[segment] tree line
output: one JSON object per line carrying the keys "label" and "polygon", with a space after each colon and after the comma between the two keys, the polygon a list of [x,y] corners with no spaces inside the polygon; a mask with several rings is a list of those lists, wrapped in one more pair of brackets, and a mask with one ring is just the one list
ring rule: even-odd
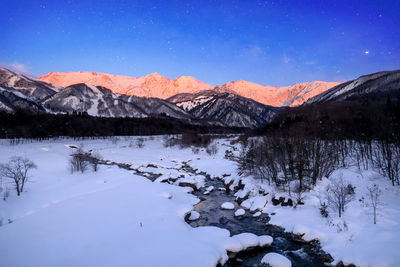
{"label": "tree line", "polygon": [[78,137],[101,136],[117,136],[140,135],[171,134],[178,134],[190,131],[194,131],[200,133],[240,133],[246,129],[240,128],[204,125],[200,123],[192,123],[172,118],[151,117],[147,118],[130,118],[132,117],[116,118],[94,117],[84,114],[58,114],[34,113],[27,111],[20,110],[12,114],[4,112],[0,112],[0,138],[45,138],[61,136]]}

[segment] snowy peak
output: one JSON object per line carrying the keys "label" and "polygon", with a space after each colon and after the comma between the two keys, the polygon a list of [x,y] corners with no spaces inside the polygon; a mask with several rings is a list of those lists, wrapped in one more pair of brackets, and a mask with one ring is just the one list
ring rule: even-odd
{"label": "snowy peak", "polygon": [[212,86],[194,78],[195,77],[187,76],[182,76],[175,78],[173,81],[175,87],[178,88],[182,88],[180,89],[185,90],[189,91],[190,90],[195,91],[199,91],[212,89],[213,86]]}
{"label": "snowy peak", "polygon": [[[145,76],[137,78],[133,77],[92,72],[76,72],[56,73],[52,72],[39,78],[39,80],[65,87],[78,83],[84,83],[90,85],[107,87],[114,93],[147,97],[155,97],[165,99],[177,94],[184,93],[196,93],[201,91],[213,89],[215,87],[189,76],[181,76],[172,80],[157,73],[153,73]],[[279,87],[266,86],[242,80],[227,83],[220,86],[231,90],[244,97],[252,99],[263,104],[277,107],[284,106],[295,106],[300,105],[308,99],[329,89],[339,84],[334,82],[322,82],[320,81],[296,84],[291,86]]]}
{"label": "snowy peak", "polygon": [[199,81],[192,77],[179,77],[173,80],[157,73],[153,73],[145,76],[136,78],[127,76],[92,72],[67,72],[63,73],[57,72],[52,72],[38,78],[39,80],[65,87],[75,84],[80,83],[96,86],[100,86],[108,88],[114,93],[144,97],[155,97],[164,99],[176,94],[186,92],[195,92],[200,90],[211,89],[212,86]]}
{"label": "snowy peak", "polygon": [[326,82],[318,81],[295,84],[290,86],[282,87],[265,86],[250,82],[240,80],[227,83],[221,86],[234,91],[238,94],[264,104],[277,107],[284,106],[299,106],[310,98],[323,92],[339,84],[335,82]]}

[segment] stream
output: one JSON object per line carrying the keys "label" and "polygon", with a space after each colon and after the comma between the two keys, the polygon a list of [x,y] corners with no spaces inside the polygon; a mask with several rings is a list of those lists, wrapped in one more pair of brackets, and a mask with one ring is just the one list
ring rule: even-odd
{"label": "stream", "polygon": [[[193,227],[208,226],[214,226],[226,229],[230,231],[231,235],[235,235],[241,233],[252,233],[258,235],[269,235],[273,237],[273,242],[270,247],[260,247],[240,252],[229,259],[222,267],[244,266],[249,267],[259,266],[262,258],[267,252],[275,252],[281,254],[290,259],[293,267],[332,266],[329,263],[333,261],[330,255],[326,253],[322,250],[318,241],[307,242],[297,238],[293,238],[293,234],[285,232],[283,228],[274,225],[268,224],[270,218],[268,214],[263,214],[258,217],[253,217],[251,213],[247,211],[245,215],[238,217],[234,217],[234,211],[240,207],[235,200],[234,192],[228,192],[219,189],[226,187],[221,178],[212,178],[205,172],[197,172],[185,161],[183,167],[177,170],[193,174],[198,174],[206,176],[206,185],[199,190],[195,190],[191,193],[201,200],[193,209],[200,213],[200,218],[194,221],[185,220]],[[143,172],[133,168],[128,164],[99,160],[99,164],[114,165],[135,172],[135,174],[142,176],[153,181],[160,175],[149,172]],[[235,210],[225,210],[221,209],[221,204],[225,202],[232,202],[235,206]],[[210,185],[215,189],[208,194],[203,194]]]}
{"label": "stream", "polygon": [[[293,266],[323,266],[330,261],[328,255],[320,247],[319,242],[309,242],[294,240],[291,234],[286,232],[280,227],[268,224],[269,216],[264,214],[258,217],[253,217],[251,213],[247,211],[245,215],[240,217],[234,216],[234,212],[239,206],[235,201],[234,192],[226,193],[225,191],[213,190],[209,195],[204,195],[204,190],[194,191],[193,194],[199,197],[201,201],[195,206],[195,210],[201,214],[199,220],[187,222],[193,227],[206,226],[214,226],[227,229],[234,235],[245,232],[249,232],[258,235],[268,235],[272,236],[274,240],[271,247],[256,248],[251,250],[238,253],[235,257],[230,259],[224,266],[259,266],[262,258],[267,252],[275,252],[283,255],[291,260]],[[224,187],[222,181],[215,179],[213,180],[208,180],[208,186],[213,185],[215,189]],[[235,210],[224,210],[220,207],[223,202],[230,202],[235,204]]]}

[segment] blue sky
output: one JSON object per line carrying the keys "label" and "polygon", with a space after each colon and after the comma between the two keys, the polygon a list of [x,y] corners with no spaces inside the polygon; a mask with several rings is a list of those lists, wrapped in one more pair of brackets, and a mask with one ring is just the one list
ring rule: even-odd
{"label": "blue sky", "polygon": [[189,75],[214,85],[234,80],[246,80],[266,85],[281,86],[312,80],[341,81],[355,78],[361,75],[384,70],[400,69],[400,0],[330,1],[265,1],[249,0],[213,1],[209,0],[189,1],[156,1],[152,0],[134,1],[71,1],[55,0],[50,1],[20,0],[16,1],[4,1],[1,5],[0,28],[0,64],[18,69],[39,76],[52,71],[92,71],[133,76],[142,76],[150,73],[157,72],[172,79],[182,75]]}

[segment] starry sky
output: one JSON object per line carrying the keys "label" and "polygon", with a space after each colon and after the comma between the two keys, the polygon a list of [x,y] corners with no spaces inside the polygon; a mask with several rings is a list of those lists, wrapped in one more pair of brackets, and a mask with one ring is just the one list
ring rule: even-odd
{"label": "starry sky", "polygon": [[89,1],[81,0],[51,0],[47,1],[27,0],[10,1],[0,0],[1,5],[0,28],[0,65],[37,77],[52,71],[93,71],[139,77],[155,71],[172,79],[182,75],[190,75],[207,83],[215,85],[235,80],[246,80],[266,85],[283,86],[312,80],[343,81],[356,78],[362,75],[384,70],[400,69],[400,0],[367,0],[303,1],[215,0],[184,1],[180,0],[146,0],[138,1],[108,0]]}

